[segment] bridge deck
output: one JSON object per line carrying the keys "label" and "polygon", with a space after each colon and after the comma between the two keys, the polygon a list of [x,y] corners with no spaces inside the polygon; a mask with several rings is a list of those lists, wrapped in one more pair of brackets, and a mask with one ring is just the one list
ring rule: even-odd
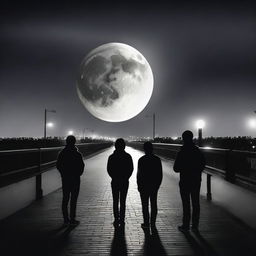
{"label": "bridge deck", "polygon": [[[224,210],[213,203],[206,201],[205,197],[201,197],[201,211],[200,234],[196,235],[192,233],[185,235],[177,230],[177,225],[180,224],[182,211],[178,187],[178,176],[172,172],[172,165],[170,161],[163,160],[164,178],[159,194],[159,213],[157,221],[158,234],[146,237],[140,226],[142,219],[140,200],[136,185],[136,168],[131,178],[127,201],[127,214],[124,234],[114,232],[112,211],[112,200],[110,184],[110,180],[106,172],[106,164],[108,155],[112,152],[113,147],[91,158],[86,161],[86,172],[82,180],[78,204],[78,214],[77,218],[81,221],[80,225],[74,228],[62,228],[62,217],[60,209],[62,194],[60,189],[52,193],[6,219],[0,223],[0,252],[2,256],[17,255],[64,255],[68,256],[73,255],[233,255],[256,255],[256,233]],[[136,162],[141,155],[139,151],[130,148],[126,150],[131,153],[136,167]]]}

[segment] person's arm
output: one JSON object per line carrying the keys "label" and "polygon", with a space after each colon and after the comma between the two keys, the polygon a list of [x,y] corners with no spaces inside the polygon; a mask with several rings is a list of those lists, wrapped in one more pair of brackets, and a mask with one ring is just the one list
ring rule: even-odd
{"label": "person's arm", "polygon": [[160,157],[159,160],[159,186],[158,186],[159,188],[162,182],[163,177],[162,164]]}
{"label": "person's arm", "polygon": [[56,165],[56,167],[61,174],[62,174],[63,168],[63,155],[62,150],[58,155]]}
{"label": "person's arm", "polygon": [[181,170],[181,154],[182,153],[178,152],[174,163],[173,168],[174,172],[179,173]]}
{"label": "person's arm", "polygon": [[152,182],[154,188],[158,190],[162,182],[163,174],[162,170],[162,166],[161,159],[158,157],[155,158],[154,170],[155,174],[153,179]]}
{"label": "person's arm", "polygon": [[132,157],[129,155],[129,168],[128,177],[129,179],[132,174],[134,168],[133,163]]}
{"label": "person's arm", "polygon": [[110,177],[112,178],[112,158],[113,157],[109,156],[107,164],[107,171]]}
{"label": "person's arm", "polygon": [[139,158],[138,162],[137,177],[137,183],[138,191],[141,191],[141,161]]}
{"label": "person's arm", "polygon": [[80,167],[79,170],[80,168],[80,176],[83,174],[85,165],[83,159],[82,155],[80,153],[79,155],[79,161],[80,165],[79,163]]}

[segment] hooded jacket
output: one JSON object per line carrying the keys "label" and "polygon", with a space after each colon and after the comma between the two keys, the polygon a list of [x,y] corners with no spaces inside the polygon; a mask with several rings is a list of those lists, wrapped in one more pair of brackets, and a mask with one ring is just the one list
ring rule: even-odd
{"label": "hooded jacket", "polygon": [[128,153],[123,150],[119,151],[115,150],[108,158],[107,169],[109,175],[112,179],[112,181],[120,182],[124,181],[128,181],[133,171],[133,164],[132,157]]}
{"label": "hooded jacket", "polygon": [[84,164],[83,159],[81,154],[75,146],[67,146],[59,153],[57,161],[56,166],[60,173],[62,178],[72,179],[74,178],[78,178],[83,174],[84,168]]}

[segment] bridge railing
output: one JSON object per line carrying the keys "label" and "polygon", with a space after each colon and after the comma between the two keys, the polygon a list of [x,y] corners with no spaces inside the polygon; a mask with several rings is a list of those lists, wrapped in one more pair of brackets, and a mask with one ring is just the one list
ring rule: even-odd
{"label": "bridge railing", "polygon": [[[48,148],[25,149],[19,150],[8,150],[0,151],[0,187],[6,186],[13,183],[35,176],[37,177],[37,185],[40,186],[40,174],[46,171],[51,167],[55,166],[58,154],[63,147],[52,147]],[[103,143],[90,143],[80,144],[76,145],[84,157],[100,150],[108,147],[113,144],[110,142],[105,142]]]}
{"label": "bridge railing", "polygon": [[[211,199],[211,175],[218,175],[224,177],[227,181],[241,185],[247,187],[251,189],[256,190],[256,153],[254,152],[234,150],[215,148],[201,147],[200,149],[204,154],[206,159],[206,163],[207,167],[205,171],[207,175],[208,198]],[[154,147],[155,153],[167,158],[174,160],[176,157],[177,153],[182,145],[174,144],[154,143]],[[130,142],[129,145],[133,147],[138,149],[143,150],[143,143],[135,142]]]}

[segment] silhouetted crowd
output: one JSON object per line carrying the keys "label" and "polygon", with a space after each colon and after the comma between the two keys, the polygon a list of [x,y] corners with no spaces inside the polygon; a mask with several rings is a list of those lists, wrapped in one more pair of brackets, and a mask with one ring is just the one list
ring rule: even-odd
{"label": "silhouetted crowd", "polygon": [[[193,133],[187,130],[182,135],[183,145],[177,155],[173,168],[175,172],[180,173],[180,180],[179,184],[181,197],[183,208],[183,216],[182,223],[178,228],[180,231],[185,232],[189,231],[191,222],[193,231],[198,231],[200,212],[200,204],[199,199],[201,183],[201,174],[205,167],[205,159],[199,148],[193,143]],[[162,183],[163,175],[161,159],[154,154],[153,144],[150,142],[144,142],[144,155],[138,160],[137,181],[138,190],[141,199],[143,218],[144,222],[140,225],[144,229],[156,229],[156,223],[158,210],[157,201],[158,191]],[[65,226],[72,225],[78,225],[79,221],[76,218],[76,207],[80,186],[80,177],[83,173],[84,169],[84,164],[82,156],[75,145],[77,139],[71,135],[66,138],[66,147],[59,153],[57,161],[57,168],[60,172],[62,180],[62,189],[63,193],[62,210]],[[133,161],[131,155],[125,151],[126,145],[124,139],[120,138],[115,141],[115,151],[109,156],[107,164],[107,171],[111,179],[111,183],[113,202],[113,213],[114,219],[113,224],[115,228],[123,228],[125,225],[126,199],[129,191],[129,181],[134,169]],[[70,213],[68,210],[68,205],[70,201]],[[191,203],[192,205],[192,215],[191,212]]]}

